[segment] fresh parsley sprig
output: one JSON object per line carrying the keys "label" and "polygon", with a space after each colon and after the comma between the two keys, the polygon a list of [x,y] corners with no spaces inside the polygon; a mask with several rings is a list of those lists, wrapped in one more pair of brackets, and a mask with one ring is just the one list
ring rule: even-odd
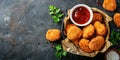
{"label": "fresh parsley sprig", "polygon": [[110,38],[110,40],[113,45],[113,46],[118,45],[118,41],[120,41],[120,33],[118,32],[114,32],[116,31],[112,30]]}
{"label": "fresh parsley sprig", "polygon": [[62,57],[67,55],[67,52],[62,49],[61,45],[56,45],[55,47],[56,51],[55,56],[58,58],[62,58]]}
{"label": "fresh parsley sprig", "polygon": [[65,14],[61,13],[60,9],[52,5],[50,5],[49,8],[49,13],[52,17],[53,21],[56,23],[60,22],[60,18]]}

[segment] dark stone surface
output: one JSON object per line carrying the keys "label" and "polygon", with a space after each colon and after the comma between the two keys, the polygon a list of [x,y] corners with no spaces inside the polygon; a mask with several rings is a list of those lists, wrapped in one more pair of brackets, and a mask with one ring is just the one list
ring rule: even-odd
{"label": "dark stone surface", "polygon": [[[52,44],[51,43],[47,43],[47,41],[45,38],[46,31],[51,28],[56,28],[60,29],[62,24],[62,19],[59,24],[53,22],[50,15],[47,13],[49,12],[48,7],[49,5],[53,5],[56,6],[62,10],[65,15],[67,13],[66,10],[72,7],[77,4],[82,3],[84,3],[90,6],[99,8],[100,9],[104,11],[109,15],[112,17],[113,17],[114,12],[109,12],[103,9],[101,5],[103,1],[104,0],[100,0],[100,4],[97,4],[97,1],[99,0],[0,0],[0,60],[59,60],[61,59],[57,59],[54,54],[55,53],[55,49],[51,48]],[[104,60],[104,54],[98,54],[96,57],[92,58],[85,57],[73,55],[72,54],[68,54],[66,58],[65,56],[62,60]],[[115,26],[113,22],[114,21],[110,22],[111,29],[117,30],[116,26]],[[120,12],[119,10],[120,6],[118,5],[117,10],[117,12]],[[117,0],[117,4],[119,4],[120,4],[120,0]]]}

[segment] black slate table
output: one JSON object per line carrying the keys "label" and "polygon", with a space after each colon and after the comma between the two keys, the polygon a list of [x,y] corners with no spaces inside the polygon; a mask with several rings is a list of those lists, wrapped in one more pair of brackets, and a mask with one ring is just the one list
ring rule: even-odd
{"label": "black slate table", "polygon": [[[53,5],[61,9],[66,16],[67,10],[68,9],[72,8],[74,5],[79,4],[81,3],[86,4],[92,7],[96,7],[102,10],[112,17],[113,17],[114,13],[116,12],[120,12],[120,0],[116,0],[117,2],[117,10],[114,12],[110,12],[103,9],[101,3],[102,5],[103,0],[0,0],[0,60],[59,60],[61,59],[56,58],[54,54],[56,50],[51,47],[52,44],[51,43],[47,43],[47,41],[45,38],[46,31],[51,28],[56,28],[61,29],[62,24],[63,20],[63,17],[60,22],[61,23],[54,23],[51,17],[48,13],[49,11],[48,7],[49,5]],[[65,57],[60,60],[101,60],[101,59],[104,60],[104,54],[99,54],[93,58],[86,57],[80,56],[75,55],[68,53],[69,54]],[[110,24],[111,29],[118,30],[112,21]]]}

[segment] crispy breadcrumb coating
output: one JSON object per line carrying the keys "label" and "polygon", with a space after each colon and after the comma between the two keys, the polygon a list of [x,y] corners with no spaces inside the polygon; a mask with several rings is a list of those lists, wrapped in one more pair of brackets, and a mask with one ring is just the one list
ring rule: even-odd
{"label": "crispy breadcrumb coating", "polygon": [[66,27],[66,33],[67,33],[70,27],[75,26],[77,25],[72,24],[68,24]]}
{"label": "crispy breadcrumb coating", "polygon": [[80,38],[82,34],[82,30],[78,27],[77,26],[73,26],[70,28],[69,29],[67,33],[67,37],[71,40],[75,40]]}
{"label": "crispy breadcrumb coating", "polygon": [[103,5],[102,5],[104,9],[109,10],[107,11],[112,11],[116,10],[117,3],[116,5],[116,0],[104,0],[103,3]]}
{"label": "crispy breadcrumb coating", "polygon": [[60,39],[61,35],[60,36],[61,32],[59,29],[49,29],[46,33],[46,39],[49,41],[56,41]]}
{"label": "crispy breadcrumb coating", "polygon": [[99,13],[93,13],[93,17],[92,22],[94,23],[96,21],[102,22],[102,18],[103,18],[101,14]]}
{"label": "crispy breadcrumb coating", "polygon": [[106,32],[107,32],[107,28],[106,28],[105,24],[103,24],[98,21],[97,20],[94,24],[94,25],[97,35],[104,36],[105,36]]}
{"label": "crispy breadcrumb coating", "polygon": [[81,49],[82,50],[86,52],[91,52],[94,51],[89,48],[89,40],[85,39],[81,39],[79,43],[79,45]]}
{"label": "crispy breadcrumb coating", "polygon": [[116,25],[116,26],[120,28],[120,13],[116,13],[115,15],[114,13],[114,22]]}
{"label": "crispy breadcrumb coating", "polygon": [[94,29],[95,30],[93,25],[91,24],[83,28],[83,38],[87,38],[91,37],[94,33]]}
{"label": "crispy breadcrumb coating", "polygon": [[105,42],[104,38],[101,36],[97,36],[91,40],[89,44],[89,48],[92,50],[97,51],[95,50],[100,50],[104,44]]}

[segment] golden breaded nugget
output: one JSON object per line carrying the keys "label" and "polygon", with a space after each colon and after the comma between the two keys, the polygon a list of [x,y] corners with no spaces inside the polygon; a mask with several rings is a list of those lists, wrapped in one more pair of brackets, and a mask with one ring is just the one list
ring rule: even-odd
{"label": "golden breaded nugget", "polygon": [[46,33],[46,39],[50,41],[56,41],[60,39],[61,35],[60,36],[61,33],[59,29],[49,29]]}
{"label": "golden breaded nugget", "polygon": [[94,23],[96,21],[102,22],[102,15],[99,13],[93,13],[93,18],[92,22]]}
{"label": "golden breaded nugget", "polygon": [[114,13],[114,22],[116,25],[116,26],[120,28],[120,13],[116,13],[115,15]]}
{"label": "golden breaded nugget", "polygon": [[109,10],[107,11],[112,11],[116,10],[116,5],[117,7],[116,0],[104,0],[103,5],[102,5],[104,9]]}
{"label": "golden breaded nugget", "polygon": [[91,40],[89,44],[89,47],[90,49],[95,51],[96,50],[100,50],[104,44],[105,42],[103,37],[101,36],[97,36]]}
{"label": "golden breaded nugget", "polygon": [[94,25],[97,35],[104,36],[105,36],[107,30],[105,25],[101,23],[98,21],[97,20],[94,24]]}
{"label": "golden breaded nugget", "polygon": [[94,33],[94,29],[95,30],[93,25],[91,24],[83,28],[83,38],[87,38],[91,37]]}
{"label": "golden breaded nugget", "polygon": [[77,25],[72,24],[68,24],[66,27],[66,33],[67,33],[70,27],[75,26]]}
{"label": "golden breaded nugget", "polygon": [[75,40],[80,38],[82,34],[82,33],[81,29],[76,26],[72,26],[71,29],[70,27],[67,33],[67,37],[71,40]]}
{"label": "golden breaded nugget", "polygon": [[79,43],[79,45],[81,49],[82,50],[86,52],[91,52],[94,51],[89,48],[89,40],[85,39],[81,39]]}

